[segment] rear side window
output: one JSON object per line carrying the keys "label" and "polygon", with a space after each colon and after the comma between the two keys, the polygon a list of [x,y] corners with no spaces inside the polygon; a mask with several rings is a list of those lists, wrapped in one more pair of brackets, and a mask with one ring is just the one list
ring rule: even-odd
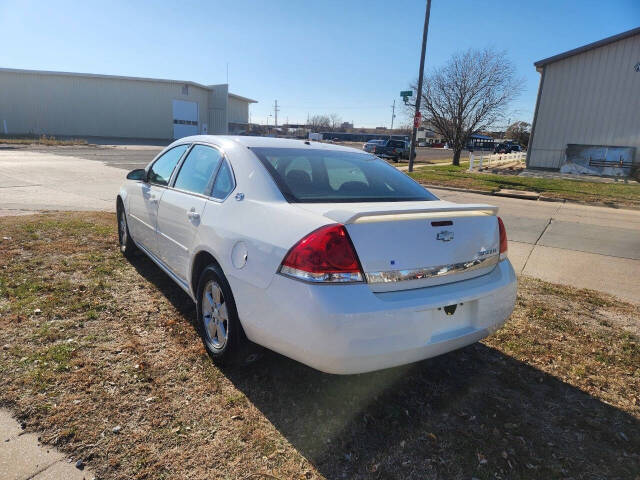
{"label": "rear side window", "polygon": [[175,188],[203,195],[208,195],[211,190],[211,184],[213,175],[217,169],[222,159],[222,155],[217,149],[202,145],[194,145],[186,158],[182,164],[174,185]]}
{"label": "rear side window", "polygon": [[420,185],[384,161],[370,154],[355,152],[332,150],[284,148],[252,148],[271,175],[282,193],[289,202],[298,203],[380,202],[397,201],[415,201],[436,200],[437,198]]}
{"label": "rear side window", "polygon": [[233,174],[227,161],[223,161],[215,180],[213,191],[211,196],[217,199],[223,200],[232,192],[235,187],[235,182]]}
{"label": "rear side window", "polygon": [[188,145],[179,145],[169,150],[156,160],[149,171],[148,178],[149,182],[155,184],[164,186],[168,185],[171,176],[178,162],[188,147]]}

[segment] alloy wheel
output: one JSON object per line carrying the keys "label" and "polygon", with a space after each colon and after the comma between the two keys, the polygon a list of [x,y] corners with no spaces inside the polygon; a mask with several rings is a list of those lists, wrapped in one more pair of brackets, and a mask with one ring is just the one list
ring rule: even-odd
{"label": "alloy wheel", "polygon": [[119,239],[121,248],[125,247],[127,243],[127,227],[125,214],[123,210],[121,210],[119,217]]}
{"label": "alloy wheel", "polygon": [[222,290],[217,282],[210,280],[206,284],[203,290],[202,297],[202,318],[207,345],[214,350],[223,350],[228,340],[228,331],[229,321],[227,308]]}

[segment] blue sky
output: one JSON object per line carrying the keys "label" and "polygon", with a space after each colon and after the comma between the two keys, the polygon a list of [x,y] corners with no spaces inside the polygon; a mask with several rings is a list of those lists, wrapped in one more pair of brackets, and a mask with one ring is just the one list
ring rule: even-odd
{"label": "blue sky", "polygon": [[[359,126],[389,126],[393,99],[400,103],[399,93],[417,78],[425,2],[420,0],[232,1],[117,1],[83,2],[11,0],[0,0],[0,67],[97,73],[189,80],[205,84],[225,83],[228,62],[230,91],[259,100],[252,108],[251,121],[265,123],[276,98],[280,106],[279,122],[305,122],[307,115],[335,113]],[[470,48],[490,46],[506,51],[526,85],[523,94],[513,105],[511,120],[532,120],[539,77],[532,62],[640,25],[640,0],[612,0],[607,2],[586,0],[501,1],[433,0],[425,70],[442,65],[452,53]],[[396,121],[406,121],[401,108]]]}

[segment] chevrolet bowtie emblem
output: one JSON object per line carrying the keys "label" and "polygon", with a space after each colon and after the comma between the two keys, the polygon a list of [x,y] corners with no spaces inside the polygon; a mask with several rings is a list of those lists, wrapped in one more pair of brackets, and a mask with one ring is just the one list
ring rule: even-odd
{"label": "chevrolet bowtie emblem", "polygon": [[454,234],[452,231],[444,230],[437,234],[437,240],[443,241],[444,242],[448,242],[454,239]]}

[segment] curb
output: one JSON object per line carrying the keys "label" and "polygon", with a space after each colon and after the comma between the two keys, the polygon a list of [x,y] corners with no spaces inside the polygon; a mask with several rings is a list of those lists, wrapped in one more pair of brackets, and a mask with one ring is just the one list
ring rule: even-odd
{"label": "curb", "polygon": [[561,203],[569,203],[579,205],[605,207],[614,209],[631,210],[635,211],[640,210],[640,207],[636,207],[631,205],[625,205],[614,203],[607,203],[595,202],[593,203],[577,201],[561,198],[545,197],[542,194],[536,198],[532,198],[524,195],[499,193],[499,190],[495,192],[482,190],[443,186],[428,184],[423,184],[425,187],[430,188],[468,193],[472,193],[493,196],[497,196],[509,198],[515,198],[528,200]]}
{"label": "curb", "polygon": [[[530,200],[538,200],[541,196],[535,192],[523,191],[522,194],[515,192],[504,192],[499,190],[492,193],[495,196],[499,196],[503,197],[516,198]],[[528,193],[533,193],[533,195],[526,194]]]}
{"label": "curb", "polygon": [[493,192],[491,191],[472,189],[463,188],[455,187],[442,186],[430,184],[421,184],[428,188],[432,188],[446,190],[463,192],[470,193],[474,193],[488,195],[493,195]]}

